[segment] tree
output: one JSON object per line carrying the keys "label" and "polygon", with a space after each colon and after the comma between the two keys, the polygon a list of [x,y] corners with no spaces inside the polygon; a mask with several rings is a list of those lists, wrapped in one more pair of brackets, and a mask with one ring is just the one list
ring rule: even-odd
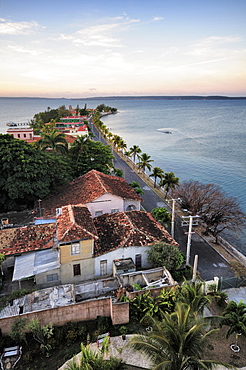
{"label": "tree", "polygon": [[229,328],[226,335],[226,338],[228,338],[233,334],[237,335],[236,336],[236,342],[235,346],[239,348],[240,349],[237,344],[238,336],[242,334],[242,335],[246,337],[246,304],[242,302],[242,299],[238,304],[234,301],[230,301],[225,309],[222,314],[222,319],[220,324],[221,328],[224,325],[229,326]]}
{"label": "tree", "polygon": [[145,169],[151,170],[152,166],[151,166],[150,162],[153,162],[153,160],[149,159],[152,157],[146,154],[147,153],[142,153],[141,157],[140,155],[139,158],[138,167],[144,171],[145,173]]}
{"label": "tree", "polygon": [[178,301],[188,304],[190,306],[192,314],[196,316],[203,316],[204,308],[211,302],[211,298],[207,295],[204,294],[203,289],[203,283],[201,282],[190,282],[184,281],[179,290]]}
{"label": "tree", "polygon": [[40,345],[40,349],[43,351],[48,353],[51,348],[51,347],[47,342],[53,335],[53,327],[52,323],[45,325],[40,324],[39,320],[37,319],[33,319],[28,323],[27,328],[32,332],[33,336],[33,337]]}
{"label": "tree", "polygon": [[238,231],[245,225],[246,219],[246,214],[241,209],[237,199],[226,196],[216,184],[203,184],[197,181],[190,180],[183,182],[173,195],[176,197],[180,197],[182,208],[189,210],[191,214],[200,216],[201,220],[205,223],[206,227],[205,233],[211,233],[217,239],[218,234],[225,230]]}
{"label": "tree", "polygon": [[103,350],[98,352],[96,352],[89,348],[89,346],[85,346],[82,342],[81,347],[81,351],[79,360],[77,360],[74,356],[73,360],[69,361],[68,365],[66,367],[67,370],[118,370],[123,369],[125,368],[125,364],[123,363],[121,359],[118,359],[112,356],[110,356],[110,358],[106,360],[104,358],[104,354]]}
{"label": "tree", "polygon": [[153,267],[158,267],[165,266],[167,270],[174,271],[177,269],[183,264],[185,259],[183,254],[177,246],[171,245],[160,241],[151,245],[151,249],[147,252],[148,254],[148,259],[150,263],[151,263]]}
{"label": "tree", "polygon": [[134,145],[129,149],[130,154],[133,158],[133,162],[135,163],[136,156],[137,156],[143,151],[138,147],[140,146]]}
{"label": "tree", "polygon": [[154,171],[148,176],[153,177],[154,177],[154,187],[156,187],[156,182],[157,178],[162,179],[163,175],[164,177],[164,172],[161,168],[157,167],[155,167],[151,170]]}
{"label": "tree", "polygon": [[208,360],[202,360],[203,353],[207,339],[216,329],[212,329],[205,333],[207,322],[202,318],[197,318],[192,315],[190,306],[182,303],[177,303],[176,310],[172,313],[164,313],[162,322],[152,319],[152,323],[153,331],[148,334],[134,336],[130,341],[130,346],[135,349],[145,354],[153,362],[153,369],[180,370],[188,370],[211,369],[214,364],[221,364],[229,368],[235,368],[231,365],[221,363],[216,361]]}
{"label": "tree", "polygon": [[68,149],[68,145],[64,134],[59,132],[58,130],[53,130],[49,132],[51,133],[44,134],[42,138],[38,141],[38,145],[40,146],[42,150],[50,150],[63,154],[67,153]]}
{"label": "tree", "polygon": [[21,345],[24,341],[26,344],[26,335],[25,331],[26,327],[26,321],[25,317],[23,320],[21,317],[18,317],[11,326],[11,330],[9,334],[9,335],[12,339],[15,342],[19,345]]}
{"label": "tree", "polygon": [[98,141],[86,140],[86,146],[83,147],[83,151],[81,152],[82,148],[80,149],[80,143],[75,144],[69,151],[69,156],[72,174],[73,178],[78,177],[84,174],[93,169],[94,169],[109,175],[114,168],[112,162],[114,158],[111,149],[110,145],[105,145]]}
{"label": "tree", "polygon": [[24,207],[32,207],[35,200],[44,198],[58,185],[62,182],[65,183],[71,180],[69,174],[70,168],[65,161],[54,154],[44,152],[30,144],[18,139],[14,139],[12,135],[0,135],[0,210],[3,212],[13,210],[18,210]]}
{"label": "tree", "polygon": [[152,209],[151,213],[154,218],[160,223],[164,226],[168,226],[170,225],[172,216],[171,215],[168,211],[167,208],[163,207],[155,207],[157,208]]}
{"label": "tree", "polygon": [[132,181],[129,185],[133,188],[136,193],[140,195],[143,195],[144,193],[143,189],[141,188],[139,183],[135,181]]}
{"label": "tree", "polygon": [[164,188],[166,192],[165,198],[166,196],[167,198],[167,194],[172,188],[172,190],[179,186],[179,178],[175,176],[173,172],[168,172],[170,173],[165,173],[164,177],[161,179],[160,184],[161,187],[165,187]]}

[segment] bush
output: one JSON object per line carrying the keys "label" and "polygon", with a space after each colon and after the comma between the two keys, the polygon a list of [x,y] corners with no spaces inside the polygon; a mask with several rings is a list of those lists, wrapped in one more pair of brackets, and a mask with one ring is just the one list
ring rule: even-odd
{"label": "bush", "polygon": [[158,267],[165,266],[168,270],[172,272],[176,270],[183,264],[185,259],[184,255],[178,247],[162,242],[157,242],[151,246],[151,249],[147,252],[148,254],[148,259],[150,263],[151,263],[153,267]]}

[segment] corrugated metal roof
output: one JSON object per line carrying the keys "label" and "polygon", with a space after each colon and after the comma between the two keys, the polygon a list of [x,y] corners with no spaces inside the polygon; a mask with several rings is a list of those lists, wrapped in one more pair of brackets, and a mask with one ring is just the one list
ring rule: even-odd
{"label": "corrugated metal roof", "polygon": [[24,279],[41,273],[49,271],[54,269],[59,268],[60,264],[59,263],[59,254],[57,250],[50,249],[24,254],[15,258],[15,263],[13,276],[12,281],[15,281]]}

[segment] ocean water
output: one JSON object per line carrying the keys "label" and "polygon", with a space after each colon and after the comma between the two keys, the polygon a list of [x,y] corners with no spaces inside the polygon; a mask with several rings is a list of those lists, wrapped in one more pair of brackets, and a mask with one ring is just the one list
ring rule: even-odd
{"label": "ocean water", "polygon": [[[218,185],[230,196],[237,197],[244,212],[246,212],[246,100],[174,100],[140,99],[96,99],[80,100],[58,99],[0,99],[0,132],[5,133],[7,128],[6,123],[10,121],[19,122],[27,122],[32,119],[35,113],[46,110],[47,107],[56,108],[63,105],[76,107],[78,103],[81,108],[86,104],[88,108],[93,108],[102,103],[118,109],[118,114],[104,117],[103,121],[112,133],[120,135],[126,142],[129,148],[135,144],[154,159],[153,165],[160,167],[167,172],[173,171],[180,181],[192,179],[205,183],[214,183]],[[237,236],[233,236],[233,244],[246,255],[246,229]],[[170,131],[171,135],[164,132]]]}

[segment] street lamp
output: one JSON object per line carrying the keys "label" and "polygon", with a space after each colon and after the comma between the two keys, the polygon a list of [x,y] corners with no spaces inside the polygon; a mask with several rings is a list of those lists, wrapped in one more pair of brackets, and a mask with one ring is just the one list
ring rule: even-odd
{"label": "street lamp", "polygon": [[42,216],[41,203],[42,200],[40,199],[38,200],[39,206],[39,212],[41,218]]}

